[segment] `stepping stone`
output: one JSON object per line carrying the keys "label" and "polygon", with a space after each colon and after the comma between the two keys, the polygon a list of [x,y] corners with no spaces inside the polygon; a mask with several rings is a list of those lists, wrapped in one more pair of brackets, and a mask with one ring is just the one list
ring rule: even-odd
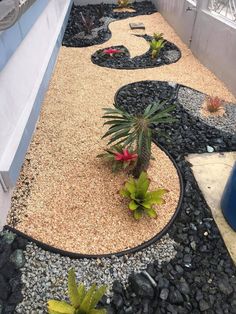
{"label": "stepping stone", "polygon": [[130,27],[132,30],[137,29],[145,29],[145,25],[142,23],[130,23],[130,25],[129,23]]}
{"label": "stepping stone", "polygon": [[192,165],[192,170],[197,182],[199,187],[204,195],[206,201],[212,212],[213,218],[214,218],[229,252],[235,264],[236,264],[236,233],[227,223],[222,213],[220,206],[220,200],[223,193],[224,189],[232,168],[236,159],[236,152],[230,152],[218,153],[210,152],[212,153],[196,154],[191,154],[186,158]]}

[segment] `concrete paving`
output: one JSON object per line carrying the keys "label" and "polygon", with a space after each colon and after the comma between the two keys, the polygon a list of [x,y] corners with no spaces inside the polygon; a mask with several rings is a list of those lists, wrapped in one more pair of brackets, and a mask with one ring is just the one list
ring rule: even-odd
{"label": "concrete paving", "polygon": [[186,159],[192,164],[192,170],[199,186],[204,196],[206,201],[212,212],[213,217],[215,220],[223,238],[229,252],[235,264],[236,264],[236,232],[229,226],[224,217],[221,210],[220,206],[220,202],[223,191],[232,168],[236,159],[236,152],[231,152],[227,153],[215,153],[197,154],[193,154],[189,155]]}

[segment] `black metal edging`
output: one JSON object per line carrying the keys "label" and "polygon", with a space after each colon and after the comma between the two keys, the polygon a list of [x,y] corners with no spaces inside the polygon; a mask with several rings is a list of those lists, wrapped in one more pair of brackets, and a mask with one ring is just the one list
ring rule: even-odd
{"label": "black metal edging", "polygon": [[29,241],[34,243],[44,250],[49,251],[53,253],[72,258],[73,259],[77,259],[88,258],[86,259],[101,258],[115,256],[119,257],[125,255],[134,253],[144,249],[158,241],[162,237],[166,234],[176,218],[180,211],[181,206],[183,197],[183,191],[184,191],[182,175],[175,161],[171,155],[160,145],[154,140],[153,142],[168,156],[174,165],[177,171],[179,179],[180,187],[180,195],[177,207],[174,214],[171,219],[165,227],[155,236],[149,240],[133,248],[119,252],[115,253],[105,254],[95,254],[93,255],[76,253],[59,249],[44,243],[31,237],[20,231],[8,225],[7,224],[3,229],[8,230]]}

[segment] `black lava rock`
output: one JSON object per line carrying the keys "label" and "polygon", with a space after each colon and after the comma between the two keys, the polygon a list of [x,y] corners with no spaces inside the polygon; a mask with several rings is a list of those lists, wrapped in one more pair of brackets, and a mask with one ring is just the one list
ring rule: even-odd
{"label": "black lava rock", "polygon": [[[23,297],[21,291],[22,286],[21,281],[21,273],[20,269],[24,264],[25,260],[24,259],[23,250],[25,249],[27,242],[26,240],[21,238],[10,232],[5,231],[0,234],[0,313],[5,314],[14,314],[16,305],[22,301]],[[14,260],[17,264],[17,265],[11,261]]]}
{"label": "black lava rock", "polygon": [[141,274],[133,274],[129,276],[129,282],[132,288],[136,295],[140,296],[138,297],[143,297],[152,299],[154,296],[154,290],[149,280],[145,279],[147,278]]}

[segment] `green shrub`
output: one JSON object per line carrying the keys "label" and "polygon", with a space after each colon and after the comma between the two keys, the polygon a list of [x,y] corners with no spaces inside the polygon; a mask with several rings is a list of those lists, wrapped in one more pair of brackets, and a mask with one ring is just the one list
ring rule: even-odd
{"label": "green shrub", "polygon": [[145,214],[152,218],[156,218],[157,216],[156,212],[153,208],[153,205],[156,204],[160,205],[164,203],[163,195],[168,192],[166,189],[159,189],[152,192],[148,192],[148,187],[149,189],[150,182],[146,174],[148,173],[142,172],[139,178],[136,180],[132,178],[124,184],[125,185],[120,192],[121,195],[130,199],[129,208],[133,213],[135,219],[138,220],[142,218],[143,214]]}
{"label": "green shrub", "polygon": [[79,284],[77,287],[75,275],[75,271],[71,269],[68,274],[68,293],[71,304],[69,304],[63,301],[51,300],[48,301],[48,313],[51,314],[105,314],[108,312],[104,309],[95,309],[98,303],[106,291],[106,287],[104,286],[97,288],[96,284],[93,284],[87,292],[83,284]]}

